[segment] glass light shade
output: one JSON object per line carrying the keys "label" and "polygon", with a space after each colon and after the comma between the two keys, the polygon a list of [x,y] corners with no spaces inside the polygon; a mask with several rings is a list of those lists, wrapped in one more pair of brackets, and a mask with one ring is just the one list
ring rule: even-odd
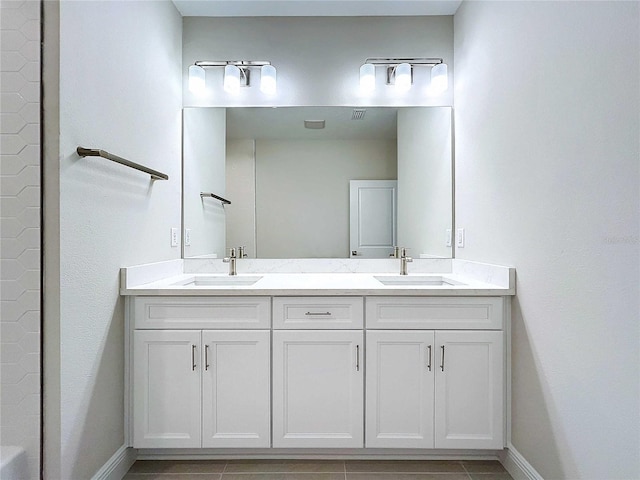
{"label": "glass light shade", "polygon": [[240,88],[240,70],[237,66],[233,65],[226,65],[224,71],[224,90],[229,93],[237,93]]}
{"label": "glass light shade", "polygon": [[189,90],[193,93],[198,95],[202,95],[205,91],[205,72],[204,68],[196,65],[191,65],[188,70],[189,78]]}
{"label": "glass light shade", "polygon": [[448,82],[447,65],[443,62],[432,67],[431,74],[431,91],[434,93],[441,93],[447,90],[448,86]]}
{"label": "glass light shade", "polygon": [[272,95],[276,93],[276,69],[271,65],[265,65],[261,67],[260,89],[263,93],[267,94]]}
{"label": "glass light shade", "polygon": [[396,67],[395,74],[395,84],[397,89],[401,91],[406,91],[410,89],[411,85],[411,65],[408,63],[401,63]]}
{"label": "glass light shade", "polygon": [[371,92],[375,90],[375,67],[373,64],[365,63],[360,68],[360,89],[364,92]]}

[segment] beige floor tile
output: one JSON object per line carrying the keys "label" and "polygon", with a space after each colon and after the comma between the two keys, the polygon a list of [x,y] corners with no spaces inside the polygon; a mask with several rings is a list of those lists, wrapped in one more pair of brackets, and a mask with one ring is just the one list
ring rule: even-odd
{"label": "beige floor tile", "polygon": [[374,473],[370,472],[366,473],[354,473],[348,472],[346,476],[346,480],[469,480],[470,477],[465,473],[399,473],[395,472],[379,473]]}
{"label": "beige floor tile", "polygon": [[182,460],[178,461],[164,460],[137,460],[131,468],[128,473],[161,473],[165,474],[174,473],[222,473],[227,462],[224,460],[196,460],[190,461]]}
{"label": "beige floor tile", "polygon": [[385,473],[389,472],[402,473],[466,473],[461,463],[457,461],[426,461],[404,460],[355,460],[346,462],[346,468],[347,472],[370,472]]}
{"label": "beige floor tile", "polygon": [[222,480],[345,480],[345,473],[226,473],[222,475]]}
{"label": "beige floor tile", "polygon": [[314,460],[231,460],[227,465],[224,473],[322,473],[344,473],[344,461],[328,461]]}
{"label": "beige floor tile", "polygon": [[218,473],[214,474],[200,473],[128,473],[122,480],[220,480],[223,475]]}
{"label": "beige floor tile", "polygon": [[505,469],[499,461],[493,460],[476,460],[474,461],[463,461],[462,463],[467,472],[472,473],[507,473]]}
{"label": "beige floor tile", "polygon": [[508,473],[468,473],[472,480],[513,480],[512,476]]}

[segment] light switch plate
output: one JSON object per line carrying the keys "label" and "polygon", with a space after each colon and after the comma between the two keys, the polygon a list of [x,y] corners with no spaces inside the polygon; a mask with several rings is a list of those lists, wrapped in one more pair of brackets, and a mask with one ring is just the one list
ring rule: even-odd
{"label": "light switch plate", "polygon": [[458,228],[457,231],[456,242],[456,246],[459,248],[464,248],[465,239],[464,228]]}
{"label": "light switch plate", "polygon": [[452,245],[452,229],[446,229],[445,241],[446,247],[451,247]]}
{"label": "light switch plate", "polygon": [[178,228],[171,228],[171,246],[173,247],[177,247],[179,244],[178,232]]}

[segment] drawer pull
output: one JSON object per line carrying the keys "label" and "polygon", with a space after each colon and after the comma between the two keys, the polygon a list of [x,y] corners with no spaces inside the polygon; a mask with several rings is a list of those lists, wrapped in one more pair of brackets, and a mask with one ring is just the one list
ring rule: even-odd
{"label": "drawer pull", "polygon": [[209,362],[208,358],[209,346],[207,343],[205,346],[205,370],[208,370],[209,368]]}
{"label": "drawer pull", "polygon": [[195,344],[192,344],[192,350],[191,348],[192,356],[192,371],[195,371],[196,367],[196,362],[195,358],[196,346]]}
{"label": "drawer pull", "polygon": [[305,315],[308,316],[331,316],[331,312],[306,312]]}
{"label": "drawer pull", "polygon": [[441,347],[441,366],[440,364],[441,371],[444,371],[445,350],[445,346],[443,344]]}
{"label": "drawer pull", "polygon": [[428,371],[431,371],[432,369],[432,345],[428,345],[428,361],[427,365]]}
{"label": "drawer pull", "polygon": [[359,373],[360,367],[360,358],[359,349],[359,345],[356,345],[356,371],[358,371]]}

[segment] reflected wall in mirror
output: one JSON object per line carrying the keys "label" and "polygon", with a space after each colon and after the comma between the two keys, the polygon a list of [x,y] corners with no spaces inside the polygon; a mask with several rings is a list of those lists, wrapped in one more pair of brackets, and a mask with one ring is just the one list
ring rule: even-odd
{"label": "reflected wall in mirror", "polygon": [[[183,193],[184,257],[223,257],[228,247],[246,246],[245,254],[251,258],[341,258],[353,256],[352,238],[368,231],[365,241],[380,248],[356,250],[358,255],[387,257],[391,249],[383,246],[391,242],[408,248],[413,257],[451,257],[451,248],[446,245],[446,231],[452,229],[452,143],[450,107],[309,107],[253,108],[184,108]],[[352,180],[388,181],[397,180],[397,198],[390,199],[394,204],[374,206],[368,222],[360,221],[359,234],[350,229],[350,184]],[[229,200],[232,204],[226,205],[212,197],[200,197],[201,192],[216,194]],[[304,121],[324,121],[324,128],[305,128]],[[368,236],[372,232],[378,232],[375,238]]]}

